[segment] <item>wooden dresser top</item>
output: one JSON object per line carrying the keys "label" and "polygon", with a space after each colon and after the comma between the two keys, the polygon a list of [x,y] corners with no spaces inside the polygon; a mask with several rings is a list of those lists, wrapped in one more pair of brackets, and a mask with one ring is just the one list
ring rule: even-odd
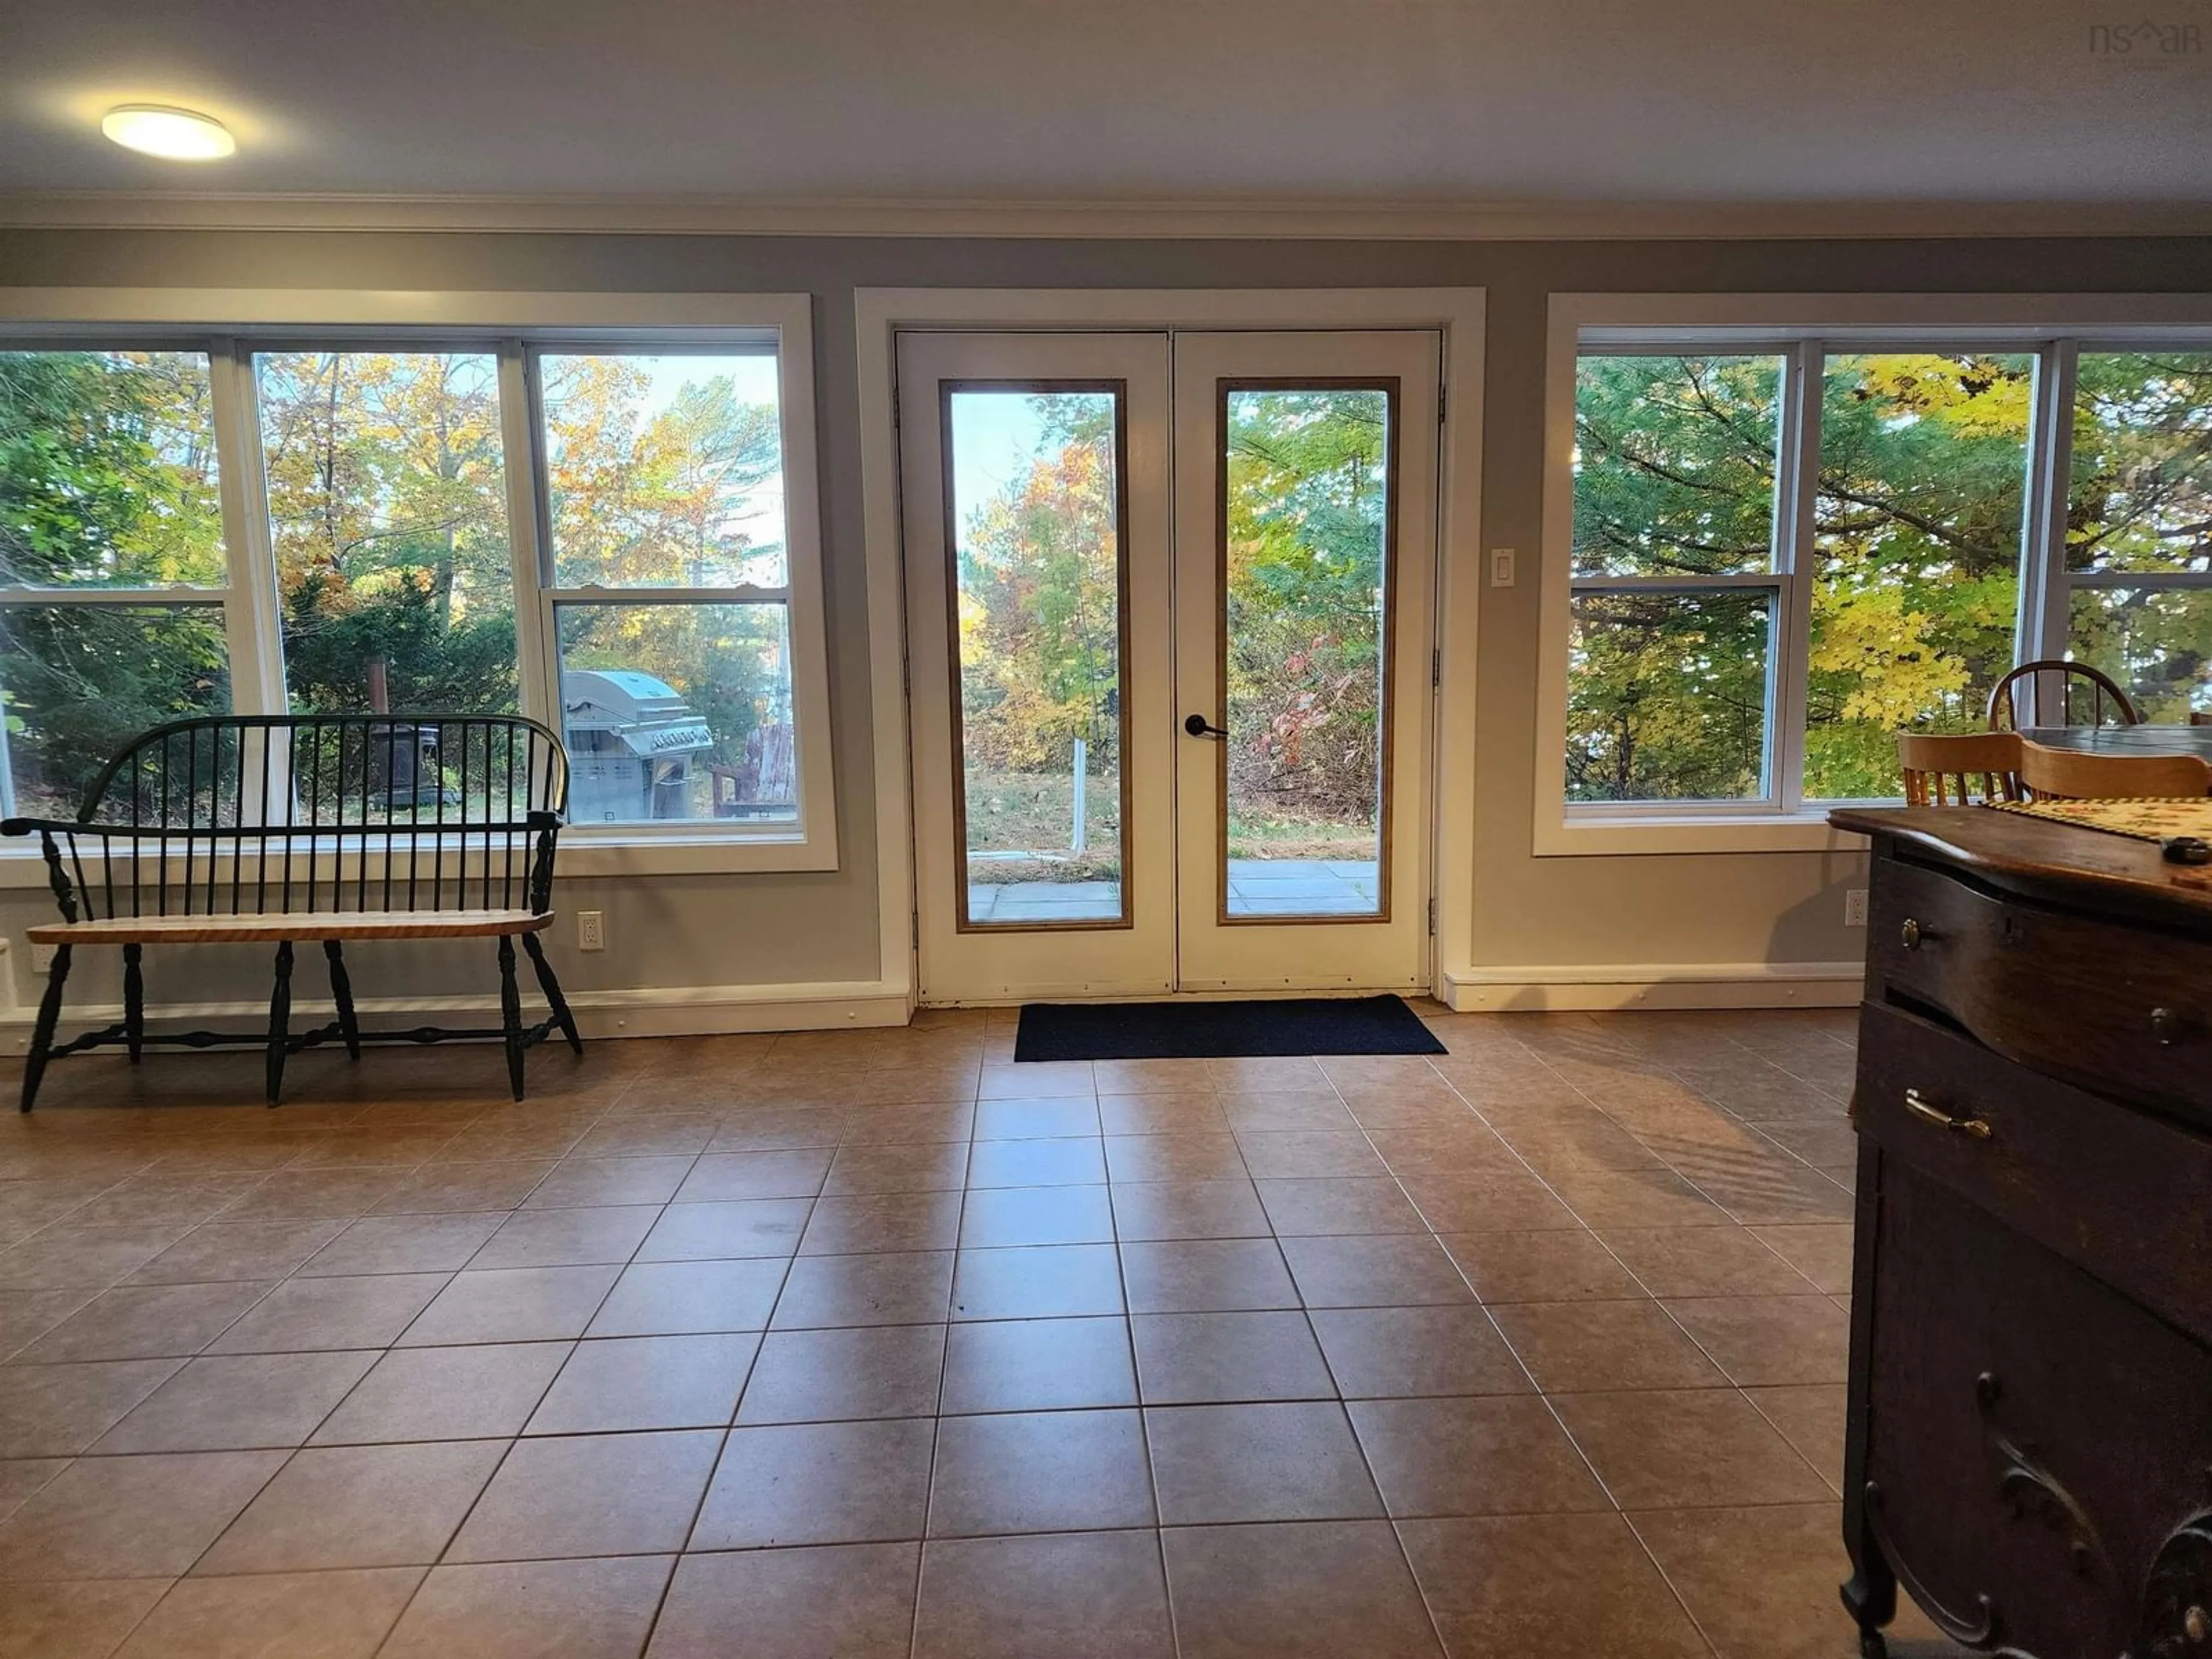
{"label": "wooden dresser top", "polygon": [[2212,932],[2212,866],[2180,866],[2166,862],[2157,843],[1993,809],[1991,808],[1839,809],[1831,814],[1831,823],[1849,832],[1894,839],[1899,850],[1917,861],[1949,866],[1990,887],[2065,906],[2108,911],[2192,932]]}

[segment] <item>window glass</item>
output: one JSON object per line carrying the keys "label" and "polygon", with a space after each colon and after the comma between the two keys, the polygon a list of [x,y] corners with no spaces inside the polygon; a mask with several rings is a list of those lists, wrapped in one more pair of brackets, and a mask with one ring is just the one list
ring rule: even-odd
{"label": "window glass", "polygon": [[556,607],[562,715],[571,764],[570,820],[578,824],[714,821],[728,823],[793,822],[799,815],[787,608],[780,604],[562,604]]}
{"label": "window glass", "polygon": [[[2148,720],[2181,720],[2212,705],[2212,352],[2081,353],[2078,360],[2065,556],[2071,586],[2069,641],[2073,654],[2112,673],[2136,698]],[[2127,584],[2133,574],[2162,575],[2166,582]]]}
{"label": "window glass", "polygon": [[0,586],[222,586],[227,580],[207,356],[194,352],[0,352]]}
{"label": "window glass", "polygon": [[781,587],[787,580],[784,483],[777,361],[773,352],[730,355],[544,354],[538,358],[556,583],[556,586]]}
{"label": "window glass", "polygon": [[1803,793],[1808,800],[1899,796],[1896,731],[1965,732],[1982,728],[1990,690],[2014,663],[2034,362],[2029,355],[1835,354],[1826,361],[1817,491]]}
{"label": "window glass", "polygon": [[1577,592],[1572,600],[1566,770],[1566,795],[1571,802],[1756,799],[1767,793],[1769,667],[1775,593],[1771,588],[1703,590],[1632,589]]}
{"label": "window glass", "polygon": [[301,351],[261,354],[254,358],[290,706],[298,712],[511,712],[517,708],[517,640],[496,360],[486,353]]}
{"label": "window glass", "polygon": [[1575,576],[1703,576],[1760,573],[1771,569],[1783,359],[1769,356],[1584,356],[1577,365],[1572,570]]}

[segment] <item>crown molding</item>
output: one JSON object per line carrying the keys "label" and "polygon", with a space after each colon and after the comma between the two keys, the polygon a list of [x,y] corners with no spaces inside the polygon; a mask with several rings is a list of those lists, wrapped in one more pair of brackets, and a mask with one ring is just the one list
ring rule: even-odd
{"label": "crown molding", "polygon": [[1060,201],[842,199],[745,201],[690,198],[484,196],[39,192],[0,194],[0,228],[398,232],[920,238],[1390,240],[1716,240],[2212,235],[2212,201],[2196,203],[1583,203],[1310,200]]}

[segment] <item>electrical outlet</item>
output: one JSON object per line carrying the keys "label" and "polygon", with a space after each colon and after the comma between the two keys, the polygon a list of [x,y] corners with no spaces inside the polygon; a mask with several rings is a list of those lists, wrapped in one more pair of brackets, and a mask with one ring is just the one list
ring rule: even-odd
{"label": "electrical outlet", "polygon": [[577,912],[577,948],[582,951],[598,951],[605,949],[605,933],[603,912],[592,910]]}
{"label": "electrical outlet", "polygon": [[1490,582],[1492,586],[1510,587],[1516,584],[1516,550],[1509,548],[1494,548],[1490,550],[1491,570]]}
{"label": "electrical outlet", "polygon": [[48,973],[51,969],[57,947],[53,944],[33,942],[28,946],[33,973],[43,975]]}
{"label": "electrical outlet", "polygon": [[1845,891],[1844,921],[1846,927],[1863,927],[1868,925],[1868,889],[1850,889]]}

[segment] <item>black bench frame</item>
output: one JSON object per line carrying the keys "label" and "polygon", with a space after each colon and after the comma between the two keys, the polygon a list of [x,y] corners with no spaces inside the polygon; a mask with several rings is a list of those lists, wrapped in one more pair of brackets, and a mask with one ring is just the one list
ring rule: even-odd
{"label": "black bench frame", "polygon": [[[337,1039],[358,1060],[363,1043],[497,1038],[504,1043],[514,1098],[524,1098],[524,1051],[556,1029],[580,1055],[581,1036],[538,934],[549,924],[556,844],[567,807],[568,763],[559,738],[543,724],[519,716],[467,714],[218,715],[173,721],[136,738],[95,777],[76,820],[7,818],[0,835],[37,835],[62,922],[30,929],[29,938],[55,948],[25,1066],[20,1110],[29,1112],[50,1060],[103,1046],[125,1044],[135,1065],[147,1045],[264,1047],[268,1103],[277,1104],[288,1055]],[[497,938],[502,1020],[497,1027],[362,1030],[357,1023],[342,939]],[[276,939],[275,977],[266,1032],[149,1032],[144,1028],[143,945]],[[119,944],[124,956],[125,1018],[58,1045],[53,1041],[75,945]],[[289,1030],[295,917],[301,937],[322,939],[337,1018],[307,1031]],[[550,1012],[532,1026],[522,1024],[514,945],[520,936]]]}

